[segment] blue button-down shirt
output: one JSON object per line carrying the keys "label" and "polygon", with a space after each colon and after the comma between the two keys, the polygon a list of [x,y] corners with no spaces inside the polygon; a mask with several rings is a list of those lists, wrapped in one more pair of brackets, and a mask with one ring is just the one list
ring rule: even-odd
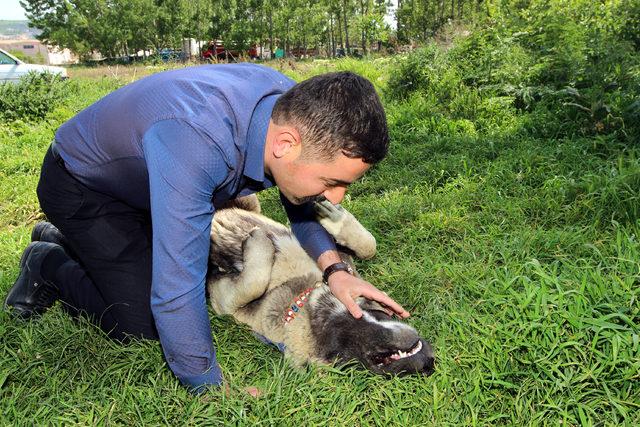
{"label": "blue button-down shirt", "polygon": [[[191,67],[155,74],[116,90],[92,105],[61,126],[56,135],[59,151],[69,171],[89,188],[108,194],[137,208],[151,211],[153,235],[153,254],[151,306],[165,357],[174,373],[184,384],[196,388],[209,384],[220,384],[222,378],[215,356],[205,298],[205,287],[211,223],[216,204],[270,187],[274,184],[264,171],[264,149],[267,130],[273,106],[280,95],[296,83],[271,68],[250,64],[232,64]],[[282,198],[294,232],[305,249],[316,259],[325,250],[336,249],[333,240],[315,220],[311,205],[294,206]]]}

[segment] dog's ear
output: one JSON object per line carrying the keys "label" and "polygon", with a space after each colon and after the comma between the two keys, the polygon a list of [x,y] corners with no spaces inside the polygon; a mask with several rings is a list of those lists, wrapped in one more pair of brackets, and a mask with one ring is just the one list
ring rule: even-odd
{"label": "dog's ear", "polygon": [[361,297],[358,297],[356,300],[357,304],[364,310],[377,311],[383,312],[390,316],[394,313],[388,308],[379,303],[379,302]]}

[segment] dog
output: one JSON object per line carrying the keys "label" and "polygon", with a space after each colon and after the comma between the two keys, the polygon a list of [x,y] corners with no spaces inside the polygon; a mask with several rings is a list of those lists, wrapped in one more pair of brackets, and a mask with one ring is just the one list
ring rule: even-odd
{"label": "dog", "polygon": [[[311,363],[341,365],[356,361],[374,373],[385,375],[430,374],[434,371],[434,357],[432,347],[414,328],[393,318],[389,310],[374,301],[360,298],[356,301],[363,311],[363,316],[356,320],[322,282],[322,272],[297,241],[289,228],[260,214],[259,202],[255,194],[237,200],[216,211],[212,223],[211,233],[210,270],[207,285],[210,301],[215,312],[220,315],[230,315],[273,343],[282,343],[278,346],[296,367]],[[375,256],[376,240],[347,210],[324,199],[315,203],[315,209],[319,222],[335,239],[343,259],[353,268],[352,254],[363,260]]]}

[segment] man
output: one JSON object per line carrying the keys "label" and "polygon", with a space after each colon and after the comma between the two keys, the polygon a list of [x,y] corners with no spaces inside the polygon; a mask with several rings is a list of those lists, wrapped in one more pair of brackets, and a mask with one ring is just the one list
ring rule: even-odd
{"label": "man", "polygon": [[42,313],[58,299],[72,316],[86,315],[113,338],[126,341],[130,336],[160,340],[168,365],[185,386],[197,390],[223,382],[215,356],[205,298],[205,286],[211,222],[215,207],[226,201],[277,185],[295,235],[324,272],[331,290],[357,318],[362,314],[353,300],[360,295],[380,301],[404,318],[409,315],[400,305],[368,283],[348,274],[339,257],[333,240],[315,220],[311,201],[322,195],[336,205],[342,200],[348,186],[387,154],[388,136],[383,108],[370,82],[350,72],[320,75],[298,84],[270,68],[249,64],[196,66],[155,74],[112,92],[61,126],[44,160],[37,192],[42,209],[52,224],[37,225],[20,262],[21,271],[4,304],[24,319]]}

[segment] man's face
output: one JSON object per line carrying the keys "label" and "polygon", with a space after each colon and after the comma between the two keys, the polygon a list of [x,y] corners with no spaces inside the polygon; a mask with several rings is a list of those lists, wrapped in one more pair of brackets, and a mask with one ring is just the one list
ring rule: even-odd
{"label": "man's face", "polygon": [[274,178],[280,190],[291,203],[299,205],[323,196],[333,204],[337,204],[342,201],[349,185],[361,177],[372,166],[357,158],[353,160],[340,153],[336,158],[328,162],[301,161],[299,158],[287,164]]}

